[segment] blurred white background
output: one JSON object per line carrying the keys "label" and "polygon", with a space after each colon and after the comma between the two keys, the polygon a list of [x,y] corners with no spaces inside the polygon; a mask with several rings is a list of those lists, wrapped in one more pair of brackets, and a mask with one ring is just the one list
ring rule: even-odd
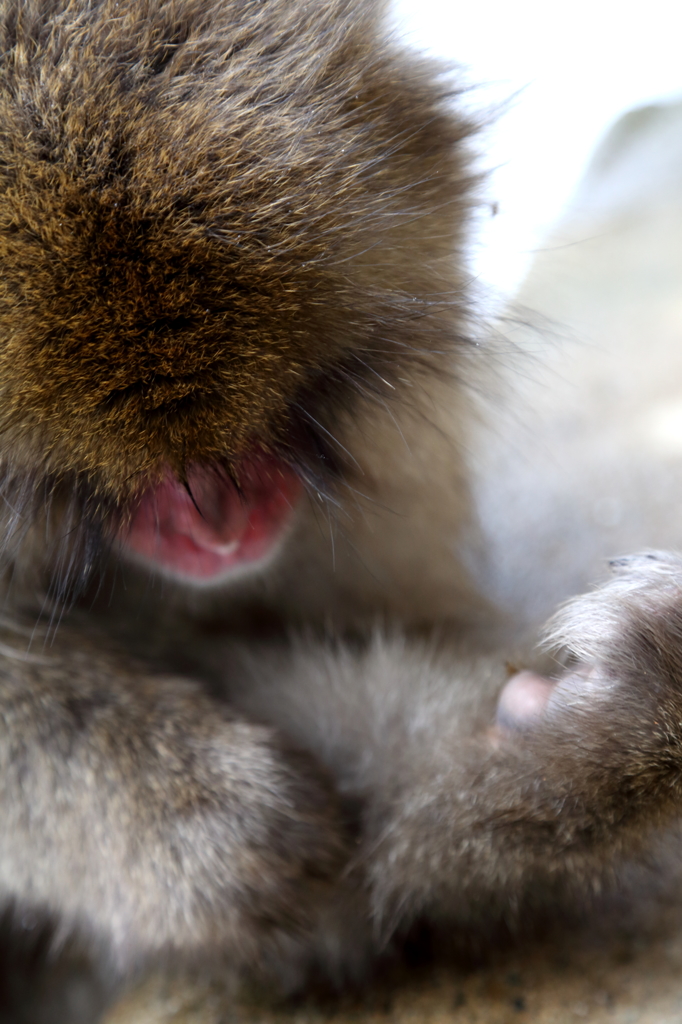
{"label": "blurred white background", "polygon": [[393,18],[401,33],[417,47],[459,63],[464,81],[476,87],[465,99],[476,110],[507,104],[505,110],[483,139],[484,167],[493,170],[486,190],[490,201],[499,204],[496,217],[483,218],[474,255],[473,271],[499,298],[516,290],[534,250],[538,248],[576,186],[598,141],[621,114],[638,105],[682,97],[682,4],[677,0],[649,0],[632,4],[611,0],[470,0],[393,0]]}

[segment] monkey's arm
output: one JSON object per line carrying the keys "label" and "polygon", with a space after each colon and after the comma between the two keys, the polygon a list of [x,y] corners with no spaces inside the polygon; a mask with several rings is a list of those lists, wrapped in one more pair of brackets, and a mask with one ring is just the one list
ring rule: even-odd
{"label": "monkey's arm", "polygon": [[[425,912],[472,918],[493,912],[508,915],[530,889],[540,894],[545,883],[585,892],[614,868],[620,858],[633,855],[650,842],[652,831],[676,818],[682,808],[682,558],[629,559],[611,584],[573,602],[557,621],[556,631],[573,664],[554,683],[547,681],[550,697],[543,709],[518,726],[494,725],[496,696],[504,686],[504,653],[476,659],[459,652],[435,654],[402,638],[377,639],[365,652],[301,644],[291,663],[296,683],[288,687],[284,655],[275,670],[246,659],[249,682],[234,699],[254,717],[261,716],[308,745],[336,776],[340,790],[356,796],[362,807],[362,846],[357,862],[368,878],[374,915],[388,928]],[[265,678],[279,680],[276,694]]]}
{"label": "monkey's arm", "polygon": [[7,900],[53,914],[64,927],[76,926],[107,947],[123,968],[158,952],[192,954],[217,948],[234,962],[256,962],[282,929],[291,932],[305,924],[309,906],[339,868],[343,853],[333,796],[309,758],[286,749],[268,728],[247,724],[204,695],[199,687],[185,680],[148,676],[116,657],[103,653],[92,639],[63,628],[55,645],[33,654],[3,643],[0,673],[0,890]]}

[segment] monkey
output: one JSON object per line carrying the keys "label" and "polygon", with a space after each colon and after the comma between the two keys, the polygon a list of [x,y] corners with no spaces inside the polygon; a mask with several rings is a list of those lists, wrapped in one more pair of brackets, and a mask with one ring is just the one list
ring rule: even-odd
{"label": "monkey", "polygon": [[291,990],[320,968],[343,984],[421,917],[480,929],[540,894],[589,893],[678,815],[681,757],[680,556],[653,551],[616,562],[613,579],[560,610],[548,631],[558,660],[542,661],[479,586],[474,565],[480,545],[468,452],[479,416],[473,394],[489,380],[490,351],[477,343],[474,291],[465,256],[477,191],[475,121],[461,112],[451,73],[393,40],[378,0],[4,0],[0,9],[0,261],[0,441],[4,610],[0,651],[1,792],[0,885],[5,902],[49,916],[62,936],[76,931],[122,977],[156,963],[211,959],[274,977]]}

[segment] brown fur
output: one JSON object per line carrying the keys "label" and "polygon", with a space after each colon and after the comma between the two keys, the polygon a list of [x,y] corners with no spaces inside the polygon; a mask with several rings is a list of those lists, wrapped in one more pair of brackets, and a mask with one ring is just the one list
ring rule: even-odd
{"label": "brown fur", "polygon": [[10,467],[55,475],[86,475],[89,487],[118,501],[163,462],[184,473],[189,462],[233,458],[255,441],[285,450],[295,462],[302,457],[298,437],[319,431],[318,444],[328,447],[316,417],[332,418],[334,401],[363,386],[374,391],[382,374],[393,382],[413,364],[451,346],[458,311],[450,257],[460,240],[467,171],[462,141],[472,129],[445,112],[445,87],[435,83],[430,67],[377,41],[377,4],[252,4],[179,0],[119,5],[106,3],[4,3],[0,92],[2,220],[0,224],[2,365],[2,454]]}
{"label": "brown fur", "polygon": [[[1,890],[11,899],[95,940],[119,970],[131,971],[160,956],[226,958],[232,966],[272,970],[290,986],[304,982],[313,964],[343,980],[421,915],[484,927],[555,891],[588,892],[678,811],[680,750],[679,563],[664,557],[626,565],[625,579],[576,604],[559,636],[575,662],[556,691],[557,704],[534,730],[489,732],[513,640],[468,579],[478,540],[471,525],[465,457],[472,414],[459,378],[480,379],[464,340],[470,301],[461,251],[473,192],[468,121],[449,110],[450,79],[384,38],[381,5],[359,0],[171,0],[5,0],[0,17],[0,260],[0,452],[4,469],[6,590],[9,610],[29,614],[28,641],[20,621],[8,622],[0,654]],[[136,491],[170,466],[182,480],[194,463],[211,462],[238,476],[239,457],[256,444],[295,466],[312,493],[277,561],[206,598],[124,567],[125,587],[107,577],[108,535]],[[29,639],[36,612],[68,613],[72,578],[94,584],[50,647]],[[319,490],[338,504],[338,542],[317,527]],[[104,608],[97,607],[96,583],[106,581]]]}

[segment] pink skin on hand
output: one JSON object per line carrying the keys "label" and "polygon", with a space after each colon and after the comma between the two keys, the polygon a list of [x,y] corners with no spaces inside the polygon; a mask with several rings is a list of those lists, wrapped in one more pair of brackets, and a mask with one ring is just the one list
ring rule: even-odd
{"label": "pink skin on hand", "polygon": [[556,686],[555,681],[531,671],[522,671],[512,676],[507,682],[499,695],[494,723],[487,731],[487,738],[494,747],[498,747],[500,743],[539,725],[547,714]]}
{"label": "pink skin on hand", "polygon": [[502,691],[498,700],[496,719],[498,726],[509,729],[529,727],[535,724],[545,715],[550,698],[555,688],[555,682],[532,671],[522,671],[511,677]]}
{"label": "pink skin on hand", "polygon": [[271,552],[288,524],[302,489],[299,478],[288,465],[264,454],[258,454],[244,460],[238,469],[239,490],[219,467],[195,466],[188,470],[187,488],[169,471],[157,484],[142,493],[133,507],[130,518],[118,533],[119,543],[139,558],[183,579],[206,583],[229,575],[240,566],[259,562]]}
{"label": "pink skin on hand", "polygon": [[558,680],[549,678],[530,671],[519,672],[509,679],[499,695],[495,723],[491,735],[495,738],[501,735],[531,729],[541,724],[543,720],[572,710],[584,712],[597,713],[600,702],[611,699],[617,684],[595,666],[577,665],[573,671],[563,674]]}

